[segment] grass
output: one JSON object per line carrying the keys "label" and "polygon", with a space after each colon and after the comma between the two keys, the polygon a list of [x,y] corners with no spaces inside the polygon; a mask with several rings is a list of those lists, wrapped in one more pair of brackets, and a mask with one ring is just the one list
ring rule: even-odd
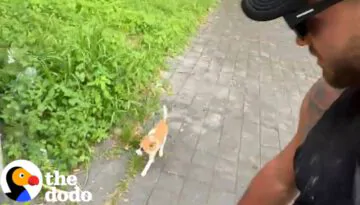
{"label": "grass", "polygon": [[[152,113],[160,108],[159,99],[167,84],[160,76],[161,71],[166,70],[165,58],[176,55],[183,51],[191,36],[211,7],[215,5],[215,0],[76,0],[68,1],[46,0],[2,0],[0,4],[0,76],[0,118],[5,123],[4,131],[6,136],[3,145],[5,163],[17,159],[27,159],[38,165],[44,173],[55,169],[67,174],[78,167],[91,161],[95,145],[112,136],[117,137],[119,146],[125,149],[132,149],[138,142],[144,123]],[[129,175],[133,175],[138,162],[133,159]]]}
{"label": "grass", "polygon": [[118,183],[117,187],[113,193],[111,194],[109,200],[104,204],[107,205],[117,205],[122,198],[124,193],[128,190],[129,185],[138,173],[145,165],[143,158],[139,157],[134,154],[131,154],[128,160],[126,173],[124,179],[119,183]]}

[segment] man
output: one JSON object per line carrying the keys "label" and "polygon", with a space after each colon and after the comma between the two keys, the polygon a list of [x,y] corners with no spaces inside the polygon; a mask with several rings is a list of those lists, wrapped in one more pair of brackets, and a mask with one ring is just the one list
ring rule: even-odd
{"label": "man", "polygon": [[297,36],[297,44],[301,46],[309,46],[309,50],[317,59],[323,74],[322,78],[314,84],[303,99],[298,126],[295,136],[283,150],[263,167],[252,180],[248,188],[239,201],[237,205],[286,205],[292,202],[298,205],[342,205],[359,204],[360,188],[358,162],[360,158],[360,64],[360,0],[311,0],[307,2],[303,0],[243,0],[241,5],[244,12],[249,18],[258,21],[266,21],[282,17]]}

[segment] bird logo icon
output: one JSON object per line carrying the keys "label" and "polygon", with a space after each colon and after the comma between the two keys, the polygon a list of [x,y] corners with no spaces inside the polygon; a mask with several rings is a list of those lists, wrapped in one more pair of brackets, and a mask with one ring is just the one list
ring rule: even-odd
{"label": "bird logo icon", "polygon": [[31,162],[26,160],[16,160],[7,165],[4,169],[1,175],[1,185],[2,189],[6,196],[13,200],[17,202],[26,202],[30,201],[36,197],[40,193],[42,186],[42,175],[38,167]]}

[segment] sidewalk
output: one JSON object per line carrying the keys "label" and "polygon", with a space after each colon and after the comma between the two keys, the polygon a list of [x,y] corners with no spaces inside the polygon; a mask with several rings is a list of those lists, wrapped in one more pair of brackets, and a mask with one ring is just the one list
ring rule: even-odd
{"label": "sidewalk", "polygon": [[169,75],[175,94],[165,100],[170,109],[169,118],[171,129],[170,133],[171,137],[167,142],[163,158],[157,157],[145,179],[139,175],[131,185],[121,204],[142,205],[206,205],[234,205],[245,190],[250,180],[264,164],[280,151],[294,135],[301,101],[305,93],[320,75],[320,71],[309,57],[307,49],[296,47],[294,34],[286,26],[282,19],[268,23],[253,22],[246,18],[240,8],[238,0],[223,0],[218,10],[209,17],[209,22],[202,27],[185,55],[171,61],[172,71]]}

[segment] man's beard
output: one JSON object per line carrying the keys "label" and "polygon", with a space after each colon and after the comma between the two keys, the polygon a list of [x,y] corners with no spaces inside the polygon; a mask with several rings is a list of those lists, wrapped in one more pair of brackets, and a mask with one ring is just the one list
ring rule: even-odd
{"label": "man's beard", "polygon": [[338,58],[333,58],[330,62],[323,65],[323,74],[324,78],[332,87],[342,89],[347,87],[360,86],[360,36],[356,36],[351,38],[345,48],[337,57]]}

